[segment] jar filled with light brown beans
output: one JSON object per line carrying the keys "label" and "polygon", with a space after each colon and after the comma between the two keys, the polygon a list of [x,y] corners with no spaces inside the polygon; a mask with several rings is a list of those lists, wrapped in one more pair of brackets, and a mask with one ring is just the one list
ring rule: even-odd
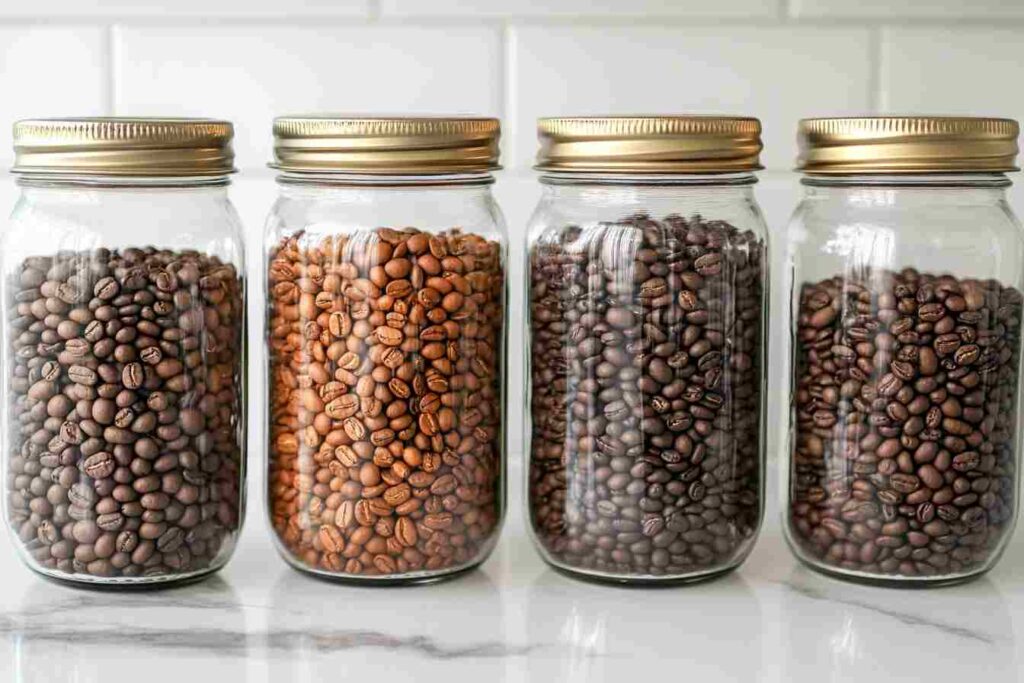
{"label": "jar filled with light brown beans", "polygon": [[361,582],[426,581],[456,574],[483,562],[495,545],[505,509],[504,442],[505,228],[490,191],[497,162],[498,121],[491,119],[286,117],[275,121],[275,157],[280,193],[267,226],[267,294],[268,505],[275,538],[283,557],[296,568],[323,576]]}

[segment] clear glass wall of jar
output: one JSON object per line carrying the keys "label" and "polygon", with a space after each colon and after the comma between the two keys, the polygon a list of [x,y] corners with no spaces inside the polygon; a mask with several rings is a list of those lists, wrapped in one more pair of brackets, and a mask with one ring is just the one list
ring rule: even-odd
{"label": "clear glass wall of jar", "polygon": [[[505,510],[505,286],[507,242],[504,221],[490,191],[497,162],[498,121],[491,119],[382,119],[286,118],[275,122],[280,193],[267,225],[268,445],[268,502],[275,539],[282,556],[296,568],[329,578],[374,583],[427,581],[459,573],[484,561],[496,543]],[[306,153],[313,137],[320,154]]]}
{"label": "clear glass wall of jar", "polygon": [[2,240],[3,390],[8,399],[3,416],[5,516],[21,558],[33,569],[49,577],[85,584],[156,585],[195,579],[221,568],[232,554],[244,514],[245,398],[245,295],[242,230],[227,194],[227,174],[232,173],[231,124],[217,121],[140,119],[80,119],[20,122],[15,128],[16,166],[21,195]]}
{"label": "clear glass wall of jar", "polygon": [[541,120],[539,163],[545,190],[530,229],[528,263],[529,344],[528,349],[528,507],[533,537],[546,562],[575,576],[626,583],[689,581],[721,574],[738,566],[752,549],[763,515],[764,464],[765,310],[767,299],[767,229],[753,194],[760,144],[760,122],[744,118],[653,117]]}
{"label": "clear glass wall of jar", "polygon": [[1007,171],[1013,170],[1018,130],[1013,120],[918,118],[808,120],[801,124],[805,194],[789,228],[789,252],[792,280],[791,408],[786,516],[787,538],[797,555],[812,567],[844,578],[897,585],[943,584],[979,575],[993,566],[1011,535],[1017,512],[1017,425],[1024,246],[1019,223],[1006,203]]}

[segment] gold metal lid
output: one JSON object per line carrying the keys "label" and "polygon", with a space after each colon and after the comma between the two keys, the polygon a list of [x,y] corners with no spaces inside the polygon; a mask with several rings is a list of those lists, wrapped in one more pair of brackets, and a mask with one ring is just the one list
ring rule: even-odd
{"label": "gold metal lid", "polygon": [[498,168],[500,125],[498,119],[471,117],[364,117],[340,115],[296,115],[276,118],[274,122],[274,162],[270,166],[284,171],[304,173],[411,174],[442,174],[484,172]]}
{"label": "gold metal lid", "polygon": [[201,119],[155,118],[75,118],[22,120],[14,124],[15,163],[12,172],[21,174],[167,177],[216,176],[234,172],[232,143],[233,127],[231,122]]}
{"label": "gold metal lid", "polygon": [[797,164],[798,169],[810,174],[880,174],[990,172],[1018,171],[1017,162],[1019,125],[1012,119],[991,118],[917,116],[804,119],[798,125],[799,154]]}
{"label": "gold metal lid", "polygon": [[762,148],[760,121],[756,118],[725,116],[616,116],[612,117],[571,117],[543,118],[538,121],[539,149],[536,170],[587,173],[631,173],[654,174],[742,172],[761,169],[759,155]]}

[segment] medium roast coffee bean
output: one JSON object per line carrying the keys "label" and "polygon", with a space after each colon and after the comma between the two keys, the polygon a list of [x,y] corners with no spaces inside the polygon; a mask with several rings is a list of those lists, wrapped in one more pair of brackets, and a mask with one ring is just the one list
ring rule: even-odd
{"label": "medium roast coffee bean", "polygon": [[559,565],[605,576],[688,577],[730,567],[750,546],[760,524],[762,477],[761,433],[762,335],[765,244],[756,237],[721,221],[669,216],[661,220],[638,214],[614,223],[564,228],[556,239],[542,239],[530,253],[531,410],[532,424],[529,469],[529,503],[533,528],[547,556]]}
{"label": "medium roast coffee bean", "polygon": [[26,259],[9,283],[9,371],[13,374],[7,468],[8,519],[42,569],[101,577],[134,577],[189,574],[209,568],[229,547],[240,524],[244,419],[242,402],[243,287],[234,266],[197,251],[168,251],[148,247],[119,250],[102,249]]}
{"label": "medium roast coffee bean", "polygon": [[269,264],[270,438],[269,496],[272,524],[286,550],[298,563],[339,576],[395,576],[451,572],[481,560],[493,545],[502,515],[504,270],[500,245],[454,229],[435,236],[412,229],[380,229],[315,240],[303,235],[283,239],[272,251]]}
{"label": "medium roast coffee bean", "polygon": [[897,272],[870,270],[802,285],[797,312],[794,403],[795,429],[790,468],[790,536],[809,560],[833,568],[883,577],[952,577],[969,574],[985,566],[1013,523],[1016,506],[1016,419],[1022,293],[992,280],[979,281],[907,270]]}

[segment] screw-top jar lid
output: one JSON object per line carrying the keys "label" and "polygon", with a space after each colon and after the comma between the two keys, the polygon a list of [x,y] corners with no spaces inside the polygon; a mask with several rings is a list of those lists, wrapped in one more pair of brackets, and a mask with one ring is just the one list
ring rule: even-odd
{"label": "screw-top jar lid", "polygon": [[12,171],[19,174],[162,177],[218,176],[234,172],[232,143],[233,127],[231,122],[203,119],[167,118],[74,118],[21,120],[14,124],[15,163]]}
{"label": "screw-top jar lid", "polygon": [[885,116],[876,117],[804,119],[799,124],[798,133],[799,153],[797,165],[799,170],[812,174],[872,174],[1002,172],[1019,170],[1015,162],[1018,149],[1019,124],[1014,120],[999,118],[919,116]]}
{"label": "screw-top jar lid", "polygon": [[452,116],[426,117],[368,117],[337,115],[296,115],[276,118],[274,122],[274,163],[270,166],[284,171],[303,173],[342,173],[396,175],[448,174],[485,172],[499,168],[500,122],[493,118]]}
{"label": "screw-top jar lid", "polygon": [[690,174],[743,172],[761,169],[759,155],[762,148],[760,121],[756,118],[727,116],[671,116],[564,117],[540,119],[538,123],[539,150],[535,168],[539,170],[586,173]]}

